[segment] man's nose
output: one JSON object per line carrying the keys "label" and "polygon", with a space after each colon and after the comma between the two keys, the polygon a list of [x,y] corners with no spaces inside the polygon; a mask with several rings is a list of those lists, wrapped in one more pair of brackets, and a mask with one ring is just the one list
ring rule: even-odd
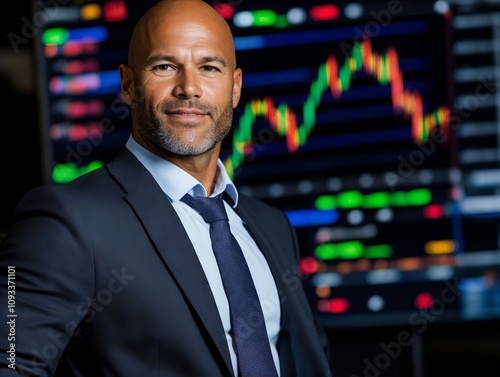
{"label": "man's nose", "polygon": [[199,78],[197,77],[195,69],[188,69],[184,68],[179,72],[177,76],[177,80],[173,91],[173,95],[178,98],[189,99],[195,97],[199,98],[202,94],[201,84],[200,86]]}

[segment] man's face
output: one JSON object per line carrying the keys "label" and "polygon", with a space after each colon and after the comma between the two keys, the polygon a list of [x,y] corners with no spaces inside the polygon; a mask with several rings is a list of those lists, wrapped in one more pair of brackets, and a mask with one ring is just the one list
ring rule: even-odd
{"label": "man's face", "polygon": [[164,22],[151,26],[148,31],[143,56],[138,57],[139,64],[134,69],[135,97],[132,102],[133,112],[140,136],[148,144],[177,155],[198,155],[213,149],[224,137],[231,128],[233,109],[238,104],[241,85],[241,70],[235,69],[234,53],[230,44],[209,24],[179,23]]}

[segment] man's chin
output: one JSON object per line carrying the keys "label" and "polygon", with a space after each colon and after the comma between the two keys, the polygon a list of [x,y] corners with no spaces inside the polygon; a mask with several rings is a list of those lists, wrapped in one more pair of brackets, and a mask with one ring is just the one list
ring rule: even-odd
{"label": "man's chin", "polygon": [[201,155],[213,150],[215,148],[215,144],[204,145],[200,145],[198,141],[193,143],[185,143],[181,145],[180,144],[174,145],[169,145],[164,148],[166,151],[174,155],[185,157],[192,157]]}

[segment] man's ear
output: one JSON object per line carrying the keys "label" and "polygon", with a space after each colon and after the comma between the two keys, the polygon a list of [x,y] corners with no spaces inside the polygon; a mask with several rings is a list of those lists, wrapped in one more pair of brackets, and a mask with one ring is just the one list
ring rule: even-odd
{"label": "man's ear", "polygon": [[239,102],[241,96],[242,84],[242,71],[240,68],[236,68],[234,72],[233,79],[233,109],[234,107],[235,109]]}
{"label": "man's ear", "polygon": [[132,69],[128,65],[124,64],[120,64],[119,69],[121,88],[127,104],[130,105],[132,104],[134,97],[134,75]]}

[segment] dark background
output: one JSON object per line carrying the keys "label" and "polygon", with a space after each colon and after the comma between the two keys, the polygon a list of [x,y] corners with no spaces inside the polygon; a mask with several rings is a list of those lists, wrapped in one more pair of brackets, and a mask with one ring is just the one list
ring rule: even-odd
{"label": "dark background", "polygon": [[[363,330],[346,329],[329,332],[332,347],[331,358],[333,369],[337,376],[345,377],[397,377],[487,377],[500,376],[500,321],[436,324],[430,322],[419,332],[406,327],[393,328],[368,327]],[[13,208],[22,195],[31,188],[42,183],[40,141],[39,143],[38,98],[36,92],[36,71],[32,39],[16,53],[8,37],[9,33],[20,34],[24,17],[30,18],[32,14],[30,2],[25,0],[3,2],[0,11],[0,86],[1,90],[0,113],[2,117],[0,132],[1,193],[0,208],[1,217],[0,232],[5,233],[12,218]]]}
{"label": "dark background", "polygon": [[31,12],[30,2],[26,0],[22,0],[14,2],[3,2],[0,12],[0,26],[1,30],[0,47],[0,113],[2,117],[0,129],[0,150],[1,190],[0,211],[1,215],[0,232],[5,232],[7,226],[12,219],[12,212],[15,204],[27,190],[41,183],[41,166],[37,100],[35,84],[36,77],[33,56],[33,45],[32,40],[19,46],[19,52],[15,51],[8,37],[9,33],[21,34],[22,22],[23,17],[30,18]]}

